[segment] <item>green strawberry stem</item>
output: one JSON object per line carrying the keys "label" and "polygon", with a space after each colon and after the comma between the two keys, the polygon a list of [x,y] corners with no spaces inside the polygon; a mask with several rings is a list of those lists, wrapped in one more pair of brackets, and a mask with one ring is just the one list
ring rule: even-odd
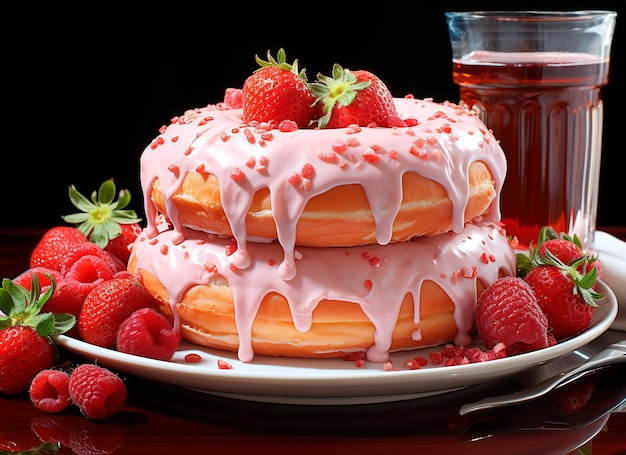
{"label": "green strawberry stem", "polygon": [[334,64],[332,70],[332,77],[326,76],[320,73],[316,76],[319,82],[310,83],[309,86],[312,92],[317,98],[316,103],[321,102],[324,114],[318,121],[318,126],[321,130],[328,124],[333,108],[337,103],[343,106],[349,106],[356,98],[358,90],[362,90],[371,84],[371,81],[358,82],[357,77],[347,69],[342,68],[339,64]]}
{"label": "green strawberry stem", "polygon": [[90,200],[83,196],[72,184],[69,189],[69,198],[72,203],[80,212],[61,217],[68,223],[74,224],[89,240],[102,248],[106,247],[111,240],[121,235],[121,224],[132,224],[141,222],[134,210],[126,209],[131,199],[131,193],[127,190],[120,190],[118,201],[114,201],[117,189],[112,178],[102,183],[98,191],[93,192]]}
{"label": "green strawberry stem", "polygon": [[55,280],[50,275],[46,275],[51,283],[48,289],[40,295],[41,288],[38,276],[33,273],[30,292],[24,287],[16,284],[8,278],[4,278],[0,290],[0,311],[4,314],[0,315],[0,330],[18,325],[31,327],[35,329],[40,336],[47,337],[64,333],[71,329],[76,323],[75,316],[65,313],[40,313],[41,309],[53,294],[56,288]]}
{"label": "green strawberry stem", "polygon": [[306,69],[304,68],[299,71],[298,64],[299,64],[297,59],[291,64],[286,61],[286,53],[282,47],[277,53],[277,57],[275,59],[268,50],[267,54],[267,60],[263,60],[257,56],[255,56],[255,61],[259,64],[260,68],[258,68],[254,71],[256,72],[265,67],[276,67],[284,70],[289,71],[297,75],[305,82],[307,82]]}
{"label": "green strawberry stem", "polygon": [[598,306],[596,300],[601,299],[604,295],[596,292],[593,288],[597,277],[597,271],[596,267],[592,267],[590,271],[584,274],[580,273],[578,269],[585,270],[589,260],[585,255],[568,266],[561,261],[546,248],[544,255],[540,255],[537,248],[531,260],[535,266],[552,266],[557,267],[561,270],[562,274],[573,281],[573,294],[579,294],[586,303],[594,307]]}
{"label": "green strawberry stem", "polygon": [[[576,234],[572,237],[562,231],[559,235],[552,226],[545,226],[540,229],[538,236],[538,240],[536,245],[530,244],[528,253],[516,253],[516,263],[517,276],[523,278],[535,264],[533,264],[532,259],[535,255],[536,252],[542,244],[551,239],[562,239],[572,242],[582,250],[582,243]],[[588,263],[591,263],[597,260],[597,256],[591,257],[586,257]]]}

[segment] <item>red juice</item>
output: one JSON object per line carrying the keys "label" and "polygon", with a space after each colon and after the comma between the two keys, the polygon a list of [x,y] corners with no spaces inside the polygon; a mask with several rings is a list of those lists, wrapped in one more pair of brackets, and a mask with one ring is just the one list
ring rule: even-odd
{"label": "red juice", "polygon": [[508,169],[501,197],[501,211],[507,234],[517,236],[522,247],[536,240],[541,226],[551,225],[556,231],[578,236],[586,248],[592,247],[596,221],[603,111],[600,88],[608,82],[608,63],[588,54],[535,52],[505,53],[478,51],[453,61],[453,81],[460,86],[460,103],[475,110],[499,141],[507,157]]}

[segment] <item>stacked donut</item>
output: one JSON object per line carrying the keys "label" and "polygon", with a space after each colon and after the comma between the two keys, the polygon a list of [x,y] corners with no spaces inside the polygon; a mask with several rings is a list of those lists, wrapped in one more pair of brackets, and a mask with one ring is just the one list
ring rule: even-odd
{"label": "stacked donut", "polygon": [[304,357],[337,357],[364,351],[370,361],[385,362],[390,352],[447,343],[468,344],[472,332],[477,295],[500,276],[515,274],[515,255],[499,223],[499,196],[506,171],[505,153],[478,117],[452,103],[438,103],[410,98],[393,98],[399,115],[409,127],[302,128],[284,131],[260,123],[244,124],[242,110],[223,103],[190,110],[172,120],[145,149],[140,161],[147,226],[133,246],[129,269],[139,276],[163,313],[169,316],[187,340],[210,347],[235,351],[244,363],[257,355]]}

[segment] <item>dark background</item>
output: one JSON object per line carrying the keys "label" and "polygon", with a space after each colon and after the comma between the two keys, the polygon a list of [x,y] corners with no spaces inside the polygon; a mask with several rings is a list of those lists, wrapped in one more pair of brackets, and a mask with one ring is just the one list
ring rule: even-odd
{"label": "dark background", "polygon": [[385,82],[394,96],[432,97],[435,101],[458,100],[458,90],[451,80],[450,47],[444,11],[474,9],[609,9],[619,12],[613,43],[609,85],[603,90],[605,109],[604,141],[598,225],[626,225],[623,197],[623,160],[624,72],[626,1],[558,1],[535,1],[490,2],[442,1],[438,7],[383,2],[374,9],[358,3],[257,3],[243,7],[231,2],[226,6],[214,6],[207,2],[174,2],[158,6],[151,2],[145,8],[90,4],[72,9],[56,5],[4,16],[4,27],[19,30],[4,38],[3,72],[5,80],[2,161],[0,225],[4,227],[50,226],[64,223],[60,216],[74,211],[66,193],[71,183],[87,196],[105,180],[113,177],[118,187],[131,190],[131,208],[143,215],[138,163],[141,152],[158,133],[158,128],[186,109],[222,101],[226,87],[241,87],[247,76],[257,67],[253,56],[285,48],[289,62],[297,58],[311,81],[319,71],[328,75],[334,62],[352,69],[366,69],[375,73]]}

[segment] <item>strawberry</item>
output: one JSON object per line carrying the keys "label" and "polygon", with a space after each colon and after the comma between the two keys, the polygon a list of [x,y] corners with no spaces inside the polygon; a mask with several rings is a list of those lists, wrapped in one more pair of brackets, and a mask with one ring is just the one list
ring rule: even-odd
{"label": "strawberry", "polygon": [[[84,196],[72,185],[69,189],[69,196],[72,203],[80,212],[61,217],[68,223],[77,225],[77,229],[86,237],[105,251],[109,251],[125,266],[130,255],[129,246],[135,239],[140,230],[138,223],[141,221],[133,210],[126,209],[131,199],[131,193],[127,190],[121,190],[115,202],[116,188],[112,178],[102,183],[97,193],[93,191],[90,201]],[[125,225],[131,225],[131,228],[121,228]]]}
{"label": "strawberry", "polygon": [[549,343],[547,331],[548,327],[548,320],[538,304],[537,299],[528,283],[520,278],[513,276],[506,276],[496,281],[481,293],[478,299],[475,312],[477,329],[482,342],[488,349],[492,349],[499,343],[504,343],[507,355],[512,355],[547,347]]}
{"label": "strawberry", "polygon": [[4,278],[0,290],[0,392],[8,394],[15,394],[28,390],[31,380],[42,370],[52,367],[56,360],[56,347],[51,339],[51,335],[63,333],[71,328],[75,323],[75,319],[72,315],[64,314],[40,313],[42,308],[54,292],[55,288],[54,279],[50,278],[51,284],[44,293],[40,293],[40,286],[37,274],[33,274],[30,292],[24,287],[14,284],[11,280]]}
{"label": "strawberry", "polygon": [[[119,236],[111,239],[105,249],[109,253],[115,258],[118,258],[123,264],[123,268],[125,268],[128,262],[130,255],[130,247],[141,232],[141,227],[136,223],[131,224],[121,224],[120,227],[121,231]],[[118,264],[117,269],[121,270]]]}
{"label": "strawberry", "polygon": [[[77,319],[85,297],[79,293],[80,283],[76,283],[73,279],[64,277],[62,273],[58,271],[41,267],[35,267],[24,272],[13,280],[14,284],[19,285],[30,291],[33,274],[37,274],[41,287],[40,294],[45,293],[51,284],[51,279],[54,279],[56,286],[53,293],[43,306],[41,311],[52,313],[67,313],[72,315]],[[76,325],[66,332],[69,335],[77,334],[77,326]],[[87,241],[83,243],[88,245],[91,243]]]}
{"label": "strawberry", "polygon": [[260,67],[244,81],[242,104],[244,123],[257,122],[268,122],[273,128],[278,126],[282,121],[289,120],[295,122],[299,128],[306,128],[317,113],[317,108],[313,106],[315,97],[308,86],[305,69],[299,70],[297,59],[292,64],[286,63],[286,55],[283,49],[279,49],[276,59],[268,52],[268,61],[263,61],[257,55],[255,58]]}
{"label": "strawberry", "polygon": [[69,382],[69,392],[72,400],[86,417],[96,420],[101,420],[116,414],[124,405],[128,396],[126,387],[123,381],[114,373],[106,368],[91,364],[80,364],[71,372]]}
{"label": "strawberry", "polygon": [[571,265],[577,260],[586,257],[586,261],[581,262],[579,267],[580,271],[584,273],[590,271],[592,267],[596,267],[597,263],[597,257],[592,257],[586,256],[582,249],[581,243],[576,234],[572,237],[565,233],[557,234],[555,230],[549,226],[544,226],[540,231],[536,246],[531,244],[527,255],[522,253],[517,254],[518,276],[523,277],[529,272],[531,268],[537,265],[536,254],[544,257],[546,248],[557,258],[566,265]]}
{"label": "strawberry", "polygon": [[598,301],[603,295],[594,291],[593,287],[596,281],[597,270],[593,266],[590,271],[584,274],[580,272],[581,265],[586,265],[586,255],[569,265],[565,264],[552,254],[549,249],[545,250],[543,256],[538,249],[534,251],[532,260],[535,265],[524,278],[535,294],[539,305],[546,315],[554,338],[558,341],[579,334],[589,326]]}
{"label": "strawberry", "polygon": [[78,330],[81,337],[84,341],[95,345],[109,348],[114,346],[117,332],[121,323],[125,320],[136,310],[151,306],[151,298],[143,286],[135,278],[119,277],[102,282],[91,291],[84,300],[78,320]]}
{"label": "strawberry", "polygon": [[21,286],[30,291],[31,287],[32,279],[33,274],[37,274],[42,293],[52,284],[50,278],[54,279],[57,284],[63,275],[60,271],[42,266],[38,266],[33,268],[30,268],[22,273],[13,280],[14,284]]}
{"label": "strawberry", "polygon": [[46,231],[41,238],[31,254],[30,261],[30,268],[35,268],[42,267],[55,270],[60,271],[62,262],[67,254],[76,244],[89,241],[84,234],[75,227],[65,226],[57,226]]}
{"label": "strawberry", "polygon": [[355,124],[360,126],[407,127],[406,123],[399,117],[391,94],[385,84],[374,74],[363,70],[351,71],[335,64],[332,71],[332,78],[321,74],[317,76],[318,81],[310,84],[310,88],[316,97],[320,117],[318,123],[318,128],[342,128]]}
{"label": "strawberry", "polygon": [[116,344],[118,351],[150,358],[161,360],[170,360],[176,351],[180,340],[180,333],[172,328],[171,324],[164,315],[149,307],[135,311],[121,324],[117,333]]}
{"label": "strawberry", "polygon": [[565,264],[570,265],[574,262],[582,258],[584,254],[580,247],[568,240],[560,238],[555,239],[550,239],[538,246],[537,253],[542,256],[546,256],[546,249]]}
{"label": "strawberry", "polygon": [[6,328],[0,331],[0,392],[7,394],[16,394],[27,390],[31,381],[39,371],[52,367],[55,361],[55,352],[49,341],[38,333],[35,328],[18,325],[13,327]]}
{"label": "strawberry", "polygon": [[[84,299],[79,293],[77,288],[71,281],[61,277],[56,283],[56,288],[53,294],[43,306],[43,311],[49,312],[54,314],[59,313],[67,313],[72,315],[77,319]],[[74,327],[67,333],[69,333],[76,328]]]}

